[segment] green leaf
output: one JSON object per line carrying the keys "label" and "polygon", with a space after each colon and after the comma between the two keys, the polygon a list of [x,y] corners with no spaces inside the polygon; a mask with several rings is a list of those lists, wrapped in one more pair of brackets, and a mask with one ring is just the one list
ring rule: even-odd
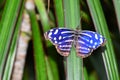
{"label": "green leaf", "polygon": [[105,19],[101,5],[99,0],[87,0],[88,5],[91,13],[94,24],[98,32],[102,34],[107,40],[106,44],[106,48],[104,52],[103,54],[102,52],[102,55],[106,71],[106,72],[108,79],[109,80],[119,80],[118,71],[116,61],[115,55],[113,54],[115,54],[114,51],[112,43],[108,29],[108,27]]}
{"label": "green leaf", "polygon": [[120,12],[120,0],[112,0],[115,8],[116,16],[118,24],[119,30],[120,32],[120,14],[119,16]]}
{"label": "green leaf", "polygon": [[[67,27],[72,29],[76,29],[78,26],[81,27],[80,22],[80,10],[79,6],[80,8],[79,1],[80,0],[64,0],[63,2],[64,8],[65,22],[65,27]],[[70,54],[67,58],[66,67],[67,73],[66,71],[67,80],[81,80],[83,79],[82,75],[83,77],[82,73],[83,75],[83,69],[82,71],[83,65],[83,59],[79,57],[77,57],[75,48],[73,47],[71,50]]]}
{"label": "green leaf", "polygon": [[42,38],[40,34],[39,26],[37,22],[35,12],[31,10],[32,11],[29,11],[31,23],[32,29],[33,40],[34,54],[36,72],[36,79],[39,80],[47,80],[47,74],[46,69],[47,71],[46,67],[45,56],[42,42]]}
{"label": "green leaf", "polygon": [[85,67],[84,66],[83,72],[84,70],[84,80],[89,80],[87,71]]}
{"label": "green leaf", "polygon": [[[45,8],[45,4],[44,4],[43,0],[35,0],[35,3],[39,12],[41,23],[43,27],[44,32],[45,31],[48,31],[50,28],[48,19],[48,15]],[[46,58],[47,72],[48,76],[48,80],[59,80],[58,71],[58,70],[57,66],[56,61],[55,61],[50,57],[49,56],[47,57]],[[52,44],[49,42],[47,42],[47,47],[50,47]],[[49,54],[50,54],[49,50],[48,53]],[[48,50],[48,49],[49,48],[45,49]],[[52,52],[52,54],[53,54],[53,53]],[[53,71],[53,69],[54,69],[54,70]]]}
{"label": "green leaf", "polygon": [[9,51],[9,47],[11,44],[11,42],[10,42],[12,38],[12,34],[14,33],[15,26],[17,19],[17,18],[19,14],[20,7],[22,2],[22,0],[7,0],[6,3],[3,13],[2,18],[0,24],[0,31],[1,29],[0,34],[0,43],[1,41],[0,48],[0,74],[1,76],[4,68],[5,60],[7,56],[7,52]]}
{"label": "green leaf", "polygon": [[46,30],[50,29],[50,27],[48,23],[49,23],[48,20],[48,16],[45,8],[45,4],[44,4],[43,0],[35,0],[35,3],[39,12],[40,17],[42,25],[44,26],[44,31],[48,31]]}
{"label": "green leaf", "polygon": [[18,37],[19,33],[20,29],[19,31],[21,25],[22,17],[24,5],[24,3],[23,1],[22,7],[20,13],[20,15],[18,19],[17,26],[16,24],[15,32],[13,36],[12,44],[11,44],[9,53],[7,59],[5,67],[5,70],[3,76],[3,80],[10,80],[12,71],[15,58],[17,47]]}
{"label": "green leaf", "polygon": [[[50,29],[48,16],[45,8],[45,4],[44,4],[43,0],[35,0],[35,3],[37,7],[37,9],[39,12],[40,17],[39,15],[41,22],[41,23],[43,27],[44,31],[48,31]],[[49,41],[47,44],[48,47],[52,45],[51,44]]]}
{"label": "green leaf", "polygon": [[55,12],[57,17],[55,18],[57,18],[57,22],[59,27],[63,27],[64,25],[64,16],[63,11],[64,13],[62,2],[62,0],[53,0],[54,2],[55,8]]}

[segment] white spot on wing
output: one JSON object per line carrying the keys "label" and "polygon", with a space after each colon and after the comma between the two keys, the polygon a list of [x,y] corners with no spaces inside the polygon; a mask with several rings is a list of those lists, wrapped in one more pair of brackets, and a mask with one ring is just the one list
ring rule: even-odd
{"label": "white spot on wing", "polygon": [[95,42],[94,45],[97,45],[97,42]]}
{"label": "white spot on wing", "polygon": [[57,30],[53,33],[56,34],[58,33],[58,29],[55,29]]}
{"label": "white spot on wing", "polygon": [[104,43],[103,42],[103,38],[100,38],[100,44]]}
{"label": "white spot on wing", "polygon": [[56,40],[56,37],[54,37],[54,40]]}
{"label": "white spot on wing", "polygon": [[92,47],[95,48],[95,45]]}
{"label": "white spot on wing", "polygon": [[103,37],[101,34],[100,37]]}
{"label": "white spot on wing", "polygon": [[62,36],[59,36],[59,40],[63,39],[62,38]]}
{"label": "white spot on wing", "polygon": [[95,35],[95,39],[98,39],[98,35],[96,33]]}
{"label": "white spot on wing", "polygon": [[49,30],[52,32],[53,30],[54,29]]}
{"label": "white spot on wing", "polygon": [[54,42],[57,43],[57,41]]}
{"label": "white spot on wing", "polygon": [[51,38],[52,32],[50,31],[48,35],[48,38]]}
{"label": "white spot on wing", "polygon": [[90,40],[91,45],[93,42],[93,40]]}
{"label": "white spot on wing", "polygon": [[93,48],[96,48],[97,42],[95,42],[93,46]]}

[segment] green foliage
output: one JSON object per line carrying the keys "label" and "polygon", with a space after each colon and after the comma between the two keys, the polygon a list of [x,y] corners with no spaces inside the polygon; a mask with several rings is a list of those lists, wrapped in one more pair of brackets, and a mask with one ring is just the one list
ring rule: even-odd
{"label": "green foliage", "polygon": [[[21,7],[22,0],[20,1],[12,0],[12,4],[11,1],[7,0],[6,1],[5,8],[4,8],[2,16],[0,23],[0,43],[1,41],[0,48],[0,76],[3,75],[4,69],[3,71],[5,63],[7,62],[4,60],[13,53],[12,57],[10,57],[14,59],[14,54],[15,54],[14,52],[16,44],[15,41],[16,43],[15,39],[17,40],[17,36],[16,38],[13,39],[12,34],[14,34],[14,29],[18,30],[17,31],[15,34],[16,37],[18,34],[19,33],[17,33],[19,29],[16,29],[16,25],[14,24],[17,24],[17,20],[19,19],[17,19],[19,15],[19,10],[21,10],[20,6],[21,8],[22,6]],[[13,41],[15,42],[11,42],[11,39],[15,40]],[[18,28],[20,27],[20,23],[17,27]],[[11,59],[12,60],[11,65],[13,62],[13,60]],[[11,52],[10,48],[11,50],[12,48],[12,53]],[[10,71],[12,69],[11,67]],[[8,53],[10,54],[7,54]]]}
{"label": "green foliage", "polygon": [[[82,80],[84,77],[84,80],[119,80],[120,74],[119,76],[119,71],[120,67],[118,65],[119,57],[120,48],[119,50],[120,44],[119,40],[120,38],[119,34],[120,20],[119,16],[120,12],[120,8],[118,0],[113,0],[113,2],[109,0],[102,1],[98,0],[64,0],[50,0],[50,6],[47,5],[49,1],[39,0],[34,0],[36,10],[27,10],[28,14],[29,14],[30,18],[32,33],[32,39],[29,46],[28,47],[28,53],[26,58],[26,62],[23,76],[23,80],[33,79],[40,80]],[[0,3],[0,78],[3,80],[10,80],[10,79],[12,75],[12,71],[15,58],[15,53],[16,55],[18,37],[22,18],[22,14],[24,7],[24,0],[1,0]],[[104,36],[107,40],[105,46],[98,49],[94,51],[92,55],[84,59],[81,58],[76,56],[76,52],[74,47],[72,47],[71,52],[69,56],[64,58],[59,55],[56,51],[55,47],[48,41],[45,40],[44,36],[44,32],[48,31],[49,29],[55,27],[64,27],[71,28],[75,30],[78,26],[80,30],[84,29],[96,31]],[[39,14],[38,18],[35,14]],[[49,7],[49,12],[47,12],[47,11]]]}
{"label": "green foliage", "polygon": [[110,36],[107,25],[105,19],[105,17],[104,17],[100,2],[98,1],[100,0],[93,0],[89,1],[90,0],[87,1],[90,9],[91,13],[94,23],[95,26],[97,30],[98,31],[102,34],[103,34],[106,39],[107,39],[106,46],[106,50],[105,50],[103,54],[102,52],[103,59],[107,74],[108,79],[111,80],[119,80],[118,73],[118,71],[115,59],[115,55],[113,54],[115,54],[113,48]]}

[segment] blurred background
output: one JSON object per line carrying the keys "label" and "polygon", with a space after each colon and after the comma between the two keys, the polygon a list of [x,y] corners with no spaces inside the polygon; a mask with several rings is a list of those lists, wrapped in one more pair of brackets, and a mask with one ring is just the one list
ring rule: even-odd
{"label": "blurred background", "polygon": [[[120,0],[0,0],[0,80],[119,80],[120,76],[119,74],[120,68],[120,27]],[[74,54],[72,54],[68,57],[64,57],[58,54],[54,45],[49,41],[45,40],[44,36],[44,32],[48,31],[53,28],[58,27],[64,27],[71,28],[75,30],[79,25],[81,30],[88,30],[97,32],[103,35],[107,39],[105,46],[99,48],[93,51],[93,53],[88,57],[83,59],[74,55],[75,51],[74,49],[70,52]]]}

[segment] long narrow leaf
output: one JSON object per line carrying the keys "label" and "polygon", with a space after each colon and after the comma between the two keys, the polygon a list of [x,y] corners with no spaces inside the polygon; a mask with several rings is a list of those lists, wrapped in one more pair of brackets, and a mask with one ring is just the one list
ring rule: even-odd
{"label": "long narrow leaf", "polygon": [[22,0],[7,0],[6,3],[2,17],[0,24],[0,31],[1,29],[0,34],[0,43],[1,41],[0,48],[0,76],[2,74],[5,61],[8,50],[9,49],[10,41],[12,37],[12,36],[15,26],[19,12],[20,7]]}
{"label": "long narrow leaf", "polygon": [[35,3],[39,12],[41,21],[43,26],[44,26],[44,31],[48,31],[46,30],[50,29],[48,22],[48,17],[45,7],[44,1],[42,0],[35,0]]}
{"label": "long narrow leaf", "polygon": [[105,19],[102,9],[101,5],[99,0],[87,0],[88,5],[90,9],[91,14],[94,22],[95,28],[96,26],[97,31],[104,35],[104,36],[107,40],[106,45],[106,51],[105,49],[104,53],[102,53],[103,58],[105,66],[108,79],[109,80],[119,80],[118,72],[117,65],[115,60],[115,56],[114,53],[115,55],[113,48],[113,47],[110,36],[107,25]]}
{"label": "long narrow leaf", "polygon": [[63,27],[64,25],[64,14],[63,13],[64,11],[62,3],[62,0],[54,0],[55,10],[57,21],[59,27]]}
{"label": "long narrow leaf", "polygon": [[[44,32],[49,30],[50,29],[48,15],[46,11],[44,1],[42,0],[35,0],[35,3],[39,12],[41,22]],[[56,61],[55,62],[52,58],[48,57],[46,58],[47,72],[48,76],[48,80],[55,80],[53,79],[58,80],[59,79],[58,74],[58,70],[57,66]],[[51,45],[51,43],[49,42],[47,42],[47,47],[50,47]],[[54,70],[51,69],[55,68],[54,69]],[[46,50],[48,50],[47,48]],[[48,53],[49,55],[49,52]]]}
{"label": "long narrow leaf", "polygon": [[84,66],[84,80],[90,80],[88,78],[88,74],[86,68]]}
{"label": "long narrow leaf", "polygon": [[117,21],[118,23],[119,31],[120,33],[120,14],[119,16],[120,12],[120,1],[118,0],[113,0],[113,2],[115,9]]}
{"label": "long narrow leaf", "polygon": [[[44,31],[48,31],[50,29],[48,16],[46,11],[44,1],[42,0],[35,0],[35,3],[39,12],[39,15],[41,16],[39,16],[41,20],[41,23],[43,27]],[[47,46],[51,46],[50,42],[49,44],[48,42]]]}
{"label": "long narrow leaf", "polygon": [[[20,12],[20,15],[17,23],[14,36],[12,42],[8,56],[7,61],[5,66],[5,70],[3,76],[3,80],[10,80],[13,67],[13,65],[15,57],[17,46],[17,40],[18,42],[17,38],[18,40],[19,31],[22,19],[23,9],[24,7],[23,4]],[[23,3],[24,5],[24,2]]]}
{"label": "long narrow leaf", "polygon": [[[64,7],[65,21],[65,25],[66,27],[74,29],[79,26],[80,27],[81,27],[80,24],[80,12],[79,5],[80,7],[79,3],[79,0],[64,0],[63,5],[64,3]],[[83,63],[82,58],[78,57],[77,58],[76,52],[74,46],[71,50],[71,52],[69,56],[67,58],[67,64],[66,62],[67,69],[66,67],[67,71],[66,73],[67,75],[67,80],[82,80],[83,69],[82,71],[83,65],[82,67]]]}
{"label": "long narrow leaf", "polygon": [[46,64],[45,60],[45,56],[43,48],[42,39],[40,36],[40,32],[38,24],[36,19],[35,12],[31,10],[32,11],[29,11],[31,22],[32,26],[31,24],[32,28],[33,39],[34,53],[35,51],[34,55],[35,59],[36,75],[36,79],[39,80],[47,80]]}

